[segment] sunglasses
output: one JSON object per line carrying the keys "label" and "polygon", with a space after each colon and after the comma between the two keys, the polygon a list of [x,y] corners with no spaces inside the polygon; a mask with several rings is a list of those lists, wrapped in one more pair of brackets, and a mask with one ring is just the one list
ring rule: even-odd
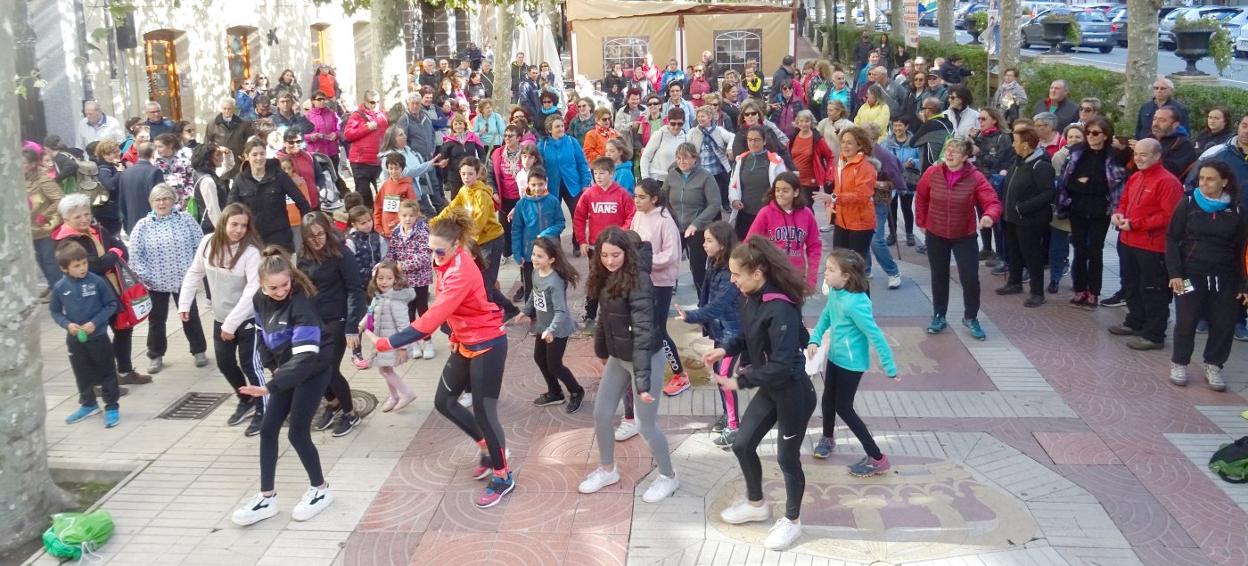
{"label": "sunglasses", "polygon": [[748,116],[758,116],[759,114],[758,112],[754,111],[748,111],[743,113],[743,115]]}
{"label": "sunglasses", "polygon": [[671,126],[682,126],[684,125],[684,121],[670,121],[667,123]]}
{"label": "sunglasses", "polygon": [[1094,130],[1088,129],[1090,130],[1087,130],[1085,135],[1089,137],[1094,136],[1099,136],[1104,135],[1104,132],[1099,130]]}
{"label": "sunglasses", "polygon": [[1094,108],[1090,107],[1080,107],[1079,110],[1081,112],[1094,112],[1095,110]]}
{"label": "sunglasses", "polygon": [[286,140],[285,143],[287,145],[295,145],[302,144],[304,140],[302,139],[297,139],[293,140]]}

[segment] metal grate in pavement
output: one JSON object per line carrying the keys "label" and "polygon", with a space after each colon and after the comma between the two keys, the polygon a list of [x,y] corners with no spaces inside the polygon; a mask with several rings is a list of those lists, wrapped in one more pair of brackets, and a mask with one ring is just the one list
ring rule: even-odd
{"label": "metal grate in pavement", "polygon": [[210,413],[226,399],[232,395],[228,393],[216,393],[188,392],[176,401],[157,417],[165,419],[190,420],[202,419]]}

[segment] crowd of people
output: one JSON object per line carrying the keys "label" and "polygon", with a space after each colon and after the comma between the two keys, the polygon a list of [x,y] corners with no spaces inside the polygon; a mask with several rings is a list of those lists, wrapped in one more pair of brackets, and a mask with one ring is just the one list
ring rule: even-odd
{"label": "crowd of people", "polygon": [[[979,321],[981,264],[1004,279],[997,295],[1027,294],[1023,307],[1046,305],[1069,268],[1073,308],[1127,307],[1123,323],[1107,329],[1136,350],[1163,349],[1172,297],[1178,302],[1169,380],[1183,386],[1196,332],[1209,333],[1203,358],[1207,386],[1224,391],[1220,370],[1235,339],[1248,339],[1242,303],[1247,220],[1239,207],[1248,184],[1248,115],[1235,122],[1226,108],[1211,109],[1197,132],[1168,80],[1158,79],[1133,136],[1116,136],[1097,99],[1072,97],[1068,83],[1053,81],[1044,100],[1029,101],[1015,69],[1007,69],[993,98],[978,106],[965,82],[972,73],[956,58],[930,61],[864,33],[850,65],[785,56],[768,82],[757,61],[725,66],[709,52],[683,70],[673,58],[661,69],[648,57],[629,70],[617,64],[602,78],[600,98],[567,92],[545,63],[510,62],[512,107],[494,109],[492,62],[482,56],[414,65],[402,110],[389,115],[377,90],[364,91],[350,112],[330,67],[319,66],[306,90],[287,69],[273,87],[247,78],[198,137],[195,123],[168,121],[155,101],[123,125],[89,101],[72,148],[54,136],[23,151],[33,238],[54,319],[64,328],[81,396],[71,424],[100,412],[93,385],[102,385],[106,427],[118,424],[120,385],[147,383],[166,366],[165,321],[173,301],[196,366],[211,364],[195,297],[201,289],[211,299],[213,354],[239,401],[228,423],[260,437],[262,492],[233,515],[244,526],[276,515],[276,443],[283,421],[311,483],[292,516],[306,521],[332,501],[310,431],[348,435],[360,424],[341,365],[348,353],[358,369],[377,368],[388,385],[382,413],[400,411],[416,397],[395,369],[411,360],[435,358],[431,336],[446,331],[451,345],[433,405],[481,449],[474,477],[489,480],[475,504],[491,507],[514,489],[498,407],[508,349],[505,326],[528,318],[535,362],[548,387],[532,403],[577,412],[587,390],[562,361],[572,335],[589,334],[604,366],[592,407],[600,464],[578,487],[590,494],[619,481],[613,445],[640,433],[660,469],[642,499],[654,504],[680,488],[657,417],[660,401],[690,389],[688,374],[666,326],[684,258],[698,299],[696,308],[676,307],[675,318],[700,326],[716,347],[705,356],[719,387],[723,415],[714,425],[717,445],[735,452],[746,480],[747,497],[720,514],[729,523],[769,520],[756,447],[774,426],[788,503],[765,541],[768,548],[785,549],[799,537],[804,478],[798,453],[811,416],[821,403],[824,427],[813,456],[826,459],[835,448],[832,432],[838,414],[867,451],[849,472],[864,477],[888,472],[890,464],[853,408],[855,394],[874,347],[889,378],[899,372],[870,307],[872,262],[878,262],[890,290],[904,284],[897,257],[903,244],[928,257],[933,311],[928,334],[946,331],[952,259],[964,294],[961,322],[973,340],[988,339]],[[123,279],[132,271],[151,296],[147,375],[134,369]],[[1103,250],[1111,225],[1117,232],[1121,290],[1102,299]],[[828,302],[813,332],[801,323],[801,304],[821,288]],[[804,367],[817,356],[826,358],[822,404]],[[508,297],[497,283],[504,265],[519,269],[521,287]],[[567,296],[583,280],[588,296],[578,319]],[[747,407],[738,407],[738,389],[758,389]],[[560,243],[570,222],[570,254]]]}

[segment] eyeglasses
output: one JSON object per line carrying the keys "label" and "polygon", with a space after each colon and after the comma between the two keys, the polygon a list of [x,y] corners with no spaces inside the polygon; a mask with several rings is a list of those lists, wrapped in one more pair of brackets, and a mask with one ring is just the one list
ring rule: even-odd
{"label": "eyeglasses", "polygon": [[1087,137],[1098,136],[1104,135],[1104,132],[1099,130],[1094,130],[1090,129],[1086,131],[1086,135]]}
{"label": "eyeglasses", "polygon": [[175,199],[172,197],[159,197],[151,199],[154,202],[173,202]]}
{"label": "eyeglasses", "polygon": [[660,106],[660,103],[658,102],[649,102],[648,101],[647,106]]}
{"label": "eyeglasses", "polygon": [[324,97],[317,97],[313,98],[314,103],[315,102],[322,102],[326,101],[326,98]]}
{"label": "eyeglasses", "polygon": [[1094,112],[1095,110],[1094,108],[1090,107],[1080,107],[1079,110],[1081,112]]}
{"label": "eyeglasses", "polygon": [[504,133],[503,137],[506,138],[515,138],[516,136],[515,134],[511,133]]}

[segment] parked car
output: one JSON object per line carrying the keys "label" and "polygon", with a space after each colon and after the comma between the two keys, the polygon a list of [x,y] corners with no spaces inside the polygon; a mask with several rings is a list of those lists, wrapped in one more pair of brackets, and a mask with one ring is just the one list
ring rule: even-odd
{"label": "parked car", "polygon": [[1248,57],[1248,26],[1241,28],[1241,29],[1234,46],[1234,56],[1238,58],[1243,58]]}
{"label": "parked car", "polygon": [[988,7],[987,5],[975,3],[972,3],[959,8],[955,13],[955,20],[954,18],[955,29],[964,30],[966,29],[966,18],[970,15],[982,11],[986,11]]}
{"label": "parked car", "polygon": [[1109,12],[1114,9],[1123,8],[1122,4],[1114,3],[1093,3],[1081,4],[1070,6],[1074,9],[1091,10],[1099,10],[1105,13],[1109,18]]}
{"label": "parked car", "polygon": [[937,10],[926,10],[920,15],[918,24],[922,27],[937,27]]}
{"label": "parked car", "polygon": [[1060,45],[1063,50],[1073,50],[1079,47],[1097,48],[1101,53],[1111,53],[1117,41],[1111,31],[1110,23],[1105,17],[1104,13],[1099,10],[1073,10],[1064,7],[1043,11],[1028,20],[1023,24],[1021,37],[1021,47],[1028,48],[1034,44],[1040,46],[1049,45],[1044,39],[1043,19],[1051,14],[1074,14],[1081,31],[1081,43],[1077,46],[1064,42]]}
{"label": "parked car", "polygon": [[1054,9],[1067,8],[1063,3],[1043,1],[1029,1],[1023,3],[1022,14],[1024,21],[1041,12]]}
{"label": "parked car", "polygon": [[1201,6],[1189,8],[1180,8],[1172,11],[1160,20],[1158,35],[1159,49],[1173,50],[1175,46],[1175,40],[1173,29],[1179,18],[1190,20],[1200,19],[1210,17],[1221,22],[1226,22],[1242,13],[1244,9],[1239,7],[1219,6]]}
{"label": "parked car", "polygon": [[1126,47],[1128,44],[1128,10],[1124,8],[1113,17],[1110,22],[1111,33],[1112,33],[1118,46]]}

